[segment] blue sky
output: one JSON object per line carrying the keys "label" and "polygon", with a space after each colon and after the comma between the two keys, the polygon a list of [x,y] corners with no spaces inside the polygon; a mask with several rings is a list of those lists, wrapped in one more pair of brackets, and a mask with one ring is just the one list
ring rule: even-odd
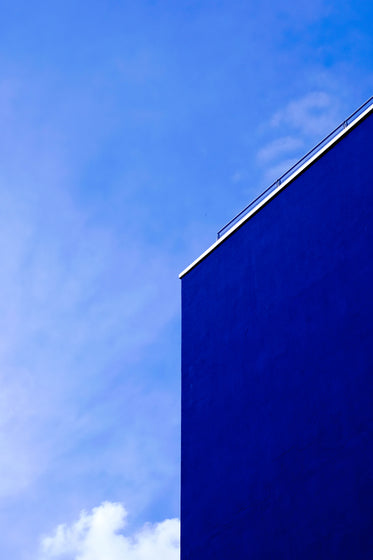
{"label": "blue sky", "polygon": [[[239,1],[78,1],[32,2],[2,1],[0,24],[0,224],[1,293],[0,334],[0,557],[18,560],[42,560],[51,558],[132,560],[128,538],[144,559],[176,559],[179,506],[180,355],[180,289],[178,273],[214,241],[217,230],[248,202],[373,93],[373,5],[362,1],[243,2]],[[102,538],[97,527],[106,527]]]}

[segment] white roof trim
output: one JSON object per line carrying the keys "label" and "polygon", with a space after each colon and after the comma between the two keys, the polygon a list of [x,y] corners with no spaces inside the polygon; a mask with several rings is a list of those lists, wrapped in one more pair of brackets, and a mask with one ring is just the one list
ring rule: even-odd
{"label": "white roof trim", "polygon": [[324,146],[319,150],[287,179],[271,192],[262,200],[256,205],[235,224],[223,235],[216,241],[204,252],[179,274],[179,279],[183,278],[186,274],[196,266],[203,260],[238,229],[242,226],[242,224],[249,220],[252,215],[265,205],[291,182],[325,152],[336,143],[352,129],[360,121],[366,117],[369,113],[373,111],[373,105],[370,105],[367,109],[343,129]]}

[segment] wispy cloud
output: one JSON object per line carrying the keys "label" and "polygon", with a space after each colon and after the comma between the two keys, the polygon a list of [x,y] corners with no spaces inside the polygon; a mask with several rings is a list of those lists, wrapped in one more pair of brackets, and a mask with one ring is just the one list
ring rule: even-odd
{"label": "wispy cloud", "polygon": [[[0,123],[3,127],[0,142],[0,260],[2,267],[0,289],[0,498],[10,504],[0,512],[0,522],[4,527],[11,507],[22,500],[24,506],[18,510],[19,535],[13,537],[19,546],[24,539],[29,546],[34,533],[47,525],[41,514],[29,516],[27,507],[42,493],[45,507],[54,500],[50,523],[56,522],[59,512],[70,511],[70,502],[75,500],[79,509],[85,503],[100,503],[103,499],[126,500],[135,517],[155,503],[163,490],[173,503],[165,508],[176,511],[178,466],[179,411],[178,384],[169,378],[173,366],[164,358],[161,373],[162,352],[170,354],[169,341],[161,338],[179,314],[178,262],[166,246],[152,244],[145,236],[134,236],[125,219],[117,229],[95,208],[82,204],[76,184],[79,164],[66,153],[66,146],[58,137],[58,126],[51,126],[48,114],[36,117],[20,93],[21,85],[10,80],[0,84]],[[177,356],[177,339],[173,346]]]}
{"label": "wispy cloud", "polygon": [[281,137],[271,142],[258,151],[257,157],[259,162],[265,164],[273,160],[274,159],[299,149],[303,146],[303,139],[291,136],[284,136],[286,137]]}
{"label": "wispy cloud", "polygon": [[[274,181],[290,168],[301,156],[326,134],[333,130],[338,123],[339,108],[331,95],[324,91],[314,91],[290,102],[271,116],[266,126],[267,131],[272,137],[257,153],[257,160],[264,169],[263,179],[267,183]],[[272,138],[277,133],[281,134],[280,138]]]}
{"label": "wispy cloud", "polygon": [[283,127],[291,127],[302,134],[309,135],[322,135],[331,130],[338,124],[337,119],[338,111],[335,102],[329,94],[323,91],[310,92],[304,96],[289,103],[282,109],[275,113],[270,121],[273,127],[285,126]]}
{"label": "wispy cloud", "polygon": [[147,524],[139,531],[131,535],[125,535],[123,532],[126,526],[127,512],[121,503],[104,502],[101,506],[95,508],[89,513],[83,511],[77,521],[70,525],[59,525],[53,535],[42,538],[40,560],[62,559],[69,560],[178,560],[179,556],[180,524],[178,519],[168,519],[156,524]]}
{"label": "wispy cloud", "polygon": [[264,179],[268,185],[274,181],[278,179],[294,165],[298,161],[297,158],[289,158],[287,159],[283,158],[278,163],[267,166],[264,172]]}
{"label": "wispy cloud", "polygon": [[[2,296],[0,326],[0,384],[3,403],[0,414],[1,436],[0,495],[16,493],[45,471],[54,456],[74,447],[79,440],[104,429],[110,429],[107,418],[118,422],[117,429],[134,405],[130,403],[120,412],[119,404],[114,418],[115,399],[111,401],[112,414],[96,423],[94,419],[106,401],[101,395],[111,393],[113,380],[121,376],[121,387],[137,397],[137,403],[144,406],[144,416],[151,407],[147,394],[137,390],[140,380],[132,379],[130,373],[144,348],[152,344],[165,326],[178,312],[176,267],[166,254],[154,254],[151,249],[123,234],[121,247],[108,230],[90,226],[74,206],[56,189],[53,193],[60,212],[52,220],[41,215],[38,208],[25,215],[14,197],[9,207],[3,204],[1,228],[0,255],[3,273],[0,283]],[[158,398],[162,399],[162,389],[159,383]],[[93,446],[91,452],[100,457]],[[148,394],[154,390],[148,386]]]}

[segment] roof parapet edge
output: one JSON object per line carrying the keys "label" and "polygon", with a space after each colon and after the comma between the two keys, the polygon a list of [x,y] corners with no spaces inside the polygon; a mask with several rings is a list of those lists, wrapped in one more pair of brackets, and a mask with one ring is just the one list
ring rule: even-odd
{"label": "roof parapet edge", "polygon": [[[287,187],[294,179],[310,166],[335,144],[346,135],[362,120],[367,117],[369,113],[373,111],[373,102],[367,109],[360,114],[327,143],[320,148],[314,155],[305,161],[305,163],[295,170],[284,182],[279,184],[278,187],[271,190],[267,196],[258,202],[253,208],[243,215],[241,219],[235,223],[222,235],[205,251],[198,257],[179,274],[179,278],[181,279],[194,268],[220,245],[264,206],[281,191]],[[354,116],[361,108],[371,101],[373,101],[373,96],[351,115]],[[343,121],[336,130],[343,125],[347,121]],[[258,198],[260,198],[266,191],[266,189]],[[351,118],[350,116],[347,120]]]}

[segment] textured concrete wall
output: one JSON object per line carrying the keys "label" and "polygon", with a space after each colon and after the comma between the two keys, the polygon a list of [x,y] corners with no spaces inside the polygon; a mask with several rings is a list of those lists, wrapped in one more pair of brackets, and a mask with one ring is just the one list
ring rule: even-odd
{"label": "textured concrete wall", "polygon": [[369,116],[187,275],[182,282],[182,560],[373,559],[373,455],[372,451],[373,301],[373,116]]}

